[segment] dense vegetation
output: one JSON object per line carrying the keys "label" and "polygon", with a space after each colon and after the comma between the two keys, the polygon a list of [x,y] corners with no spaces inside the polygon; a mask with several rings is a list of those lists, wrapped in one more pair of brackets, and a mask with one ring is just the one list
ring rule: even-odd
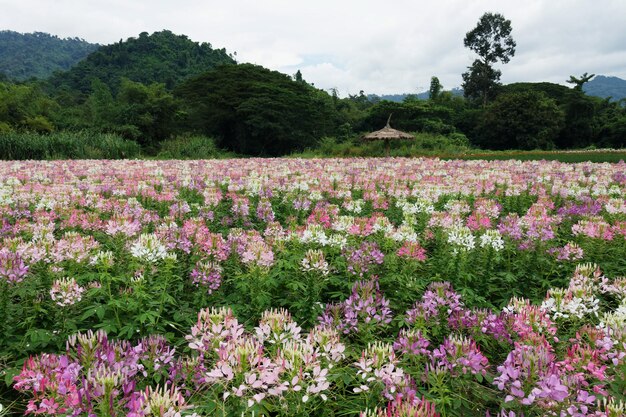
{"label": "dense vegetation", "polygon": [[13,31],[1,30],[0,35],[0,79],[2,75],[10,79],[19,80],[26,80],[32,78],[47,78],[56,71],[68,70],[92,52],[97,49],[99,45],[90,43],[82,39],[76,38],[60,38],[56,36],[40,32],[22,34]]}
{"label": "dense vegetation", "polygon": [[[361,93],[342,98],[308,84],[299,71],[292,77],[251,64],[237,64],[224,49],[214,49],[207,43],[200,44],[168,31],[146,34],[111,45],[101,47],[68,71],[58,72],[50,78],[23,82],[0,79],[0,134],[50,134],[54,132],[88,132],[116,135],[141,146],[143,154],[186,158],[191,152],[183,149],[188,137],[195,140],[188,145],[196,150],[199,143],[212,143],[205,155],[223,155],[220,149],[242,155],[276,156],[290,154],[326,156],[379,155],[383,148],[377,144],[359,144],[361,134],[382,128],[391,112],[393,128],[415,133],[416,139],[413,143],[392,143],[392,154],[411,156],[432,153],[459,153],[471,148],[494,149],[566,149],[588,147],[623,147],[626,143],[626,108],[623,101],[598,98],[585,94],[586,86],[593,82],[593,74],[570,78],[573,88],[551,83],[520,83],[501,85],[494,62],[507,62],[513,57],[515,43],[510,36],[510,23],[500,15],[486,14],[466,37],[465,44],[479,56],[465,74],[464,97],[456,91],[445,91],[437,77],[433,77],[427,99],[411,94],[399,102]],[[18,156],[15,146],[9,149],[0,146],[0,158],[29,158],[28,152]],[[502,44],[489,43],[491,38],[499,38]],[[72,157],[55,153],[58,157]]]}
{"label": "dense vegetation", "polygon": [[196,131],[219,138],[218,143],[221,147],[244,154],[277,156],[296,150],[315,146],[318,138],[335,133],[337,113],[330,95],[303,82],[298,82],[283,74],[250,64],[244,64],[235,66],[224,66],[183,83],[176,92],[184,106],[187,116],[188,126]]}

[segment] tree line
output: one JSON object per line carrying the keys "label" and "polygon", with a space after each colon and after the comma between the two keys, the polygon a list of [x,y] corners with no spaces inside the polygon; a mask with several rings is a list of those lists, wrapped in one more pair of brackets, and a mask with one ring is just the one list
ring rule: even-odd
{"label": "tree line", "polygon": [[69,70],[56,73],[47,79],[23,81],[0,80],[0,134],[25,131],[45,134],[57,131],[87,131],[117,134],[140,144],[146,153],[157,152],[166,141],[176,138],[180,143],[185,137],[210,136],[223,149],[246,155],[278,156],[316,147],[322,138],[333,137],[337,142],[358,140],[362,133],[382,128],[391,112],[394,128],[412,132],[425,132],[452,138],[462,138],[477,146],[488,149],[544,149],[594,146],[623,148],[626,137],[626,110],[622,103],[585,95],[581,87],[591,76],[570,77],[573,88],[551,83],[521,83],[502,85],[496,63],[507,63],[514,55],[516,45],[511,35],[511,23],[499,14],[486,13],[466,36],[463,43],[479,56],[463,75],[464,97],[453,95],[433,75],[427,101],[408,96],[403,102],[373,101],[363,92],[343,98],[334,91],[326,92],[308,83],[300,71],[290,76],[255,65],[236,63],[234,56],[209,44],[200,44],[168,31],[147,34],[99,48]]}

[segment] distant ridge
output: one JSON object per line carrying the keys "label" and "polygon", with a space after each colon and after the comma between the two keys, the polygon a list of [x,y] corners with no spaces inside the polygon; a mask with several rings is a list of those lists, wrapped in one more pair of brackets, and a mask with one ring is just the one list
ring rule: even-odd
{"label": "distant ridge", "polygon": [[25,33],[3,30],[0,34],[0,73],[9,79],[21,81],[33,78],[47,78],[55,72],[67,70],[83,59],[90,53],[97,49],[100,45],[91,43],[79,38],[61,38],[44,32]]}
{"label": "distant ridge", "polygon": [[613,101],[617,101],[626,98],[626,80],[622,79],[618,77],[598,75],[583,85],[583,90],[586,94],[603,98],[611,97]]}
{"label": "distant ridge", "polygon": [[[406,93],[398,94],[390,94],[382,95],[370,94],[367,96],[370,101],[381,101],[383,100],[395,102],[402,102],[408,97],[414,97],[418,99],[425,100],[429,99],[429,92],[425,91],[417,94]],[[463,96],[463,88],[456,87],[451,90],[447,90],[455,96]]]}
{"label": "distant ridge", "polygon": [[[590,81],[583,85],[583,91],[588,95],[603,98],[611,98],[612,101],[618,101],[622,99],[626,99],[626,80],[612,76],[597,75]],[[385,100],[395,102],[402,102],[408,97],[413,96],[419,99],[428,99],[429,92],[423,92],[418,94],[410,94],[406,93],[400,94],[393,94],[381,95],[371,94],[367,96],[370,101],[380,101]],[[450,91],[455,95],[463,95],[463,88],[455,88]],[[509,85],[526,84],[524,83],[513,83]]]}

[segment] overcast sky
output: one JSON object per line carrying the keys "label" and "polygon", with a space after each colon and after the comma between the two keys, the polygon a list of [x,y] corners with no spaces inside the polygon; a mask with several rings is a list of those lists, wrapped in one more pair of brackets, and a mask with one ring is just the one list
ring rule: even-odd
{"label": "overcast sky", "polygon": [[461,74],[476,56],[462,45],[465,33],[474,28],[481,15],[487,11],[501,13],[512,22],[513,36],[517,44],[516,54],[507,65],[499,65],[504,83],[523,81],[546,81],[562,83],[572,75],[578,76],[585,72],[626,78],[626,0],[444,0],[430,1],[408,0],[315,0],[106,0],[0,0],[0,29],[28,32],[41,31],[64,37],[79,37],[91,42],[105,44],[136,36],[145,31],[150,33],[165,29],[237,54],[237,61],[254,63],[292,75],[300,68],[305,80],[323,89],[337,88],[340,95],[355,94],[362,90],[369,94],[414,93],[427,90],[432,75],[437,76],[446,89],[461,86]]}

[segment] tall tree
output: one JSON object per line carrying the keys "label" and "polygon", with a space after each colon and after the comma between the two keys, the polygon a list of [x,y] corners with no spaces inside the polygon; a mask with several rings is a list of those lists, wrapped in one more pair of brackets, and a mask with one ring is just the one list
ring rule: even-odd
{"label": "tall tree", "polygon": [[512,28],[510,20],[505,19],[503,15],[496,13],[485,13],[479,20],[477,26],[471,31],[466,33],[464,40],[464,46],[477,53],[480,59],[475,60],[472,66],[468,67],[469,71],[463,74],[464,88],[469,85],[478,86],[477,90],[471,88],[465,91],[466,97],[481,100],[483,105],[486,105],[491,93],[499,83],[500,71],[493,69],[492,65],[499,61],[506,64],[515,53],[516,44],[511,35]]}
{"label": "tall tree", "polygon": [[429,99],[435,101],[439,98],[440,95],[443,88],[438,77],[434,76],[431,79],[429,91]]}
{"label": "tall tree", "polygon": [[494,99],[500,85],[501,71],[495,69],[491,66],[477,59],[469,68],[468,72],[462,74],[464,95],[467,98],[478,101],[486,106],[487,102]]}

